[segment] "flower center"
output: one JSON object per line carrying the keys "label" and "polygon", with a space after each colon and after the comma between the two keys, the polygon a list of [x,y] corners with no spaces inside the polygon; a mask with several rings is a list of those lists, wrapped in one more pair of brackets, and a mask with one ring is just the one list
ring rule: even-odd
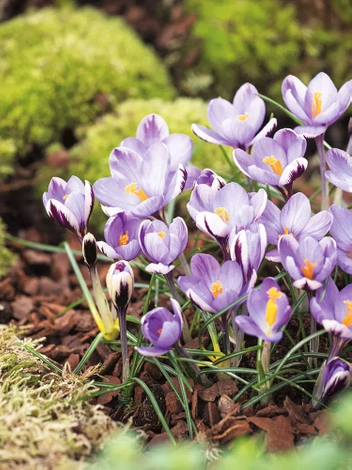
{"label": "flower center", "polygon": [[161,231],[156,233],[158,234],[158,236],[163,239],[165,238],[165,232]]}
{"label": "flower center", "polygon": [[162,332],[162,328],[159,328],[157,331],[158,334],[160,335]]}
{"label": "flower center", "polygon": [[315,262],[313,263],[312,264],[308,258],[304,260],[304,263],[305,265],[301,267],[301,269],[303,273],[306,278],[312,280],[313,278],[314,273],[314,269],[317,265],[317,263]]}
{"label": "flower center", "polygon": [[277,299],[281,298],[282,294],[283,293],[276,288],[277,287],[273,287],[267,291],[266,294],[268,295],[269,299],[267,302],[266,307],[266,313],[265,320],[270,327],[272,327],[276,320],[278,308],[276,301]]}
{"label": "flower center", "polygon": [[237,116],[237,119],[243,122],[244,122],[249,118],[250,114],[246,112],[244,114],[240,115]]}
{"label": "flower center", "polygon": [[120,235],[119,239],[119,243],[118,246],[127,245],[129,241],[129,235],[127,230],[126,229],[125,234],[121,235]]}
{"label": "flower center", "polygon": [[225,223],[229,221],[229,216],[227,210],[223,207],[217,207],[214,212],[222,219]]}
{"label": "flower center", "polygon": [[148,199],[148,197],[145,192],[141,189],[137,189],[137,183],[132,183],[125,187],[125,192],[128,194],[133,194],[139,197],[139,198],[142,202]]}
{"label": "flower center", "polygon": [[312,117],[314,118],[319,115],[322,111],[322,99],[321,101],[322,93],[320,92],[315,92],[313,93],[312,108]]}
{"label": "flower center", "polygon": [[66,194],[63,196],[63,200],[66,200],[68,198],[68,194]]}
{"label": "flower center", "polygon": [[348,328],[352,325],[352,301],[345,300],[344,303],[346,306],[346,313],[342,323],[344,325]]}
{"label": "flower center", "polygon": [[213,295],[214,299],[215,298],[219,297],[217,296],[223,293],[223,289],[222,284],[220,281],[216,281],[211,284],[211,286],[210,290]]}
{"label": "flower center", "polygon": [[281,162],[272,155],[270,156],[266,156],[263,160],[263,162],[269,165],[274,173],[280,175],[281,175],[283,171],[282,167]]}
{"label": "flower center", "polygon": [[283,234],[279,234],[278,236],[279,240],[283,235],[289,235],[293,237],[294,237],[293,233],[289,232],[289,228],[287,226],[284,228],[284,232]]}

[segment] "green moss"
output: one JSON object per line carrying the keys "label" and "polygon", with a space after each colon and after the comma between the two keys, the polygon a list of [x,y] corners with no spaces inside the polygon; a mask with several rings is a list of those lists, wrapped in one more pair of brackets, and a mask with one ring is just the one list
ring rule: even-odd
{"label": "green moss", "polygon": [[6,274],[6,273],[10,266],[14,263],[15,259],[15,257],[5,246],[5,231],[6,229],[1,219],[0,220],[0,277]]}
{"label": "green moss", "polygon": [[46,9],[19,17],[0,25],[0,79],[3,92],[0,95],[1,118],[0,123],[0,139],[12,139],[18,153],[23,154],[36,148],[45,146],[56,140],[60,141],[64,130],[75,131],[77,126],[88,123],[114,105],[128,98],[135,97],[148,98],[158,96],[165,98],[172,98],[174,92],[165,69],[152,50],[143,44],[132,30],[120,18],[109,18],[95,10],[86,8],[77,10],[69,9],[58,10]]}

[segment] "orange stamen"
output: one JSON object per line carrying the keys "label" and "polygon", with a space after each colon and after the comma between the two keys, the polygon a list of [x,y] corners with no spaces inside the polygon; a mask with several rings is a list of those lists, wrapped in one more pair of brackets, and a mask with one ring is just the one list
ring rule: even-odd
{"label": "orange stamen", "polygon": [[312,117],[314,118],[319,115],[322,111],[322,102],[321,98],[322,94],[321,92],[315,92],[313,93],[312,110]]}
{"label": "orange stamen", "polygon": [[229,217],[228,212],[224,207],[217,207],[214,212],[222,219],[225,223],[229,221]]}
{"label": "orange stamen", "polygon": [[237,119],[243,122],[245,122],[248,118],[250,115],[249,113],[245,112],[244,114],[240,115],[237,116]]}
{"label": "orange stamen", "polygon": [[277,299],[281,298],[282,294],[282,292],[277,290],[277,288],[273,287],[266,292],[269,297],[269,300],[267,301],[266,308],[266,313],[265,320],[270,327],[272,327],[276,320],[278,308],[276,301]]}
{"label": "orange stamen", "polygon": [[215,298],[219,297],[217,296],[223,293],[223,289],[222,284],[220,281],[218,281],[213,283],[212,282],[210,290],[212,293],[214,298]]}
{"label": "orange stamen", "polygon": [[148,197],[145,192],[141,189],[137,189],[137,183],[132,183],[125,187],[125,192],[128,194],[134,194],[139,197],[140,201],[144,201],[148,199]]}
{"label": "orange stamen", "polygon": [[342,323],[344,325],[348,328],[352,325],[352,301],[345,300],[344,303],[346,306],[346,313]]}
{"label": "orange stamen", "polygon": [[272,155],[270,156],[266,156],[263,160],[263,162],[269,165],[274,173],[280,175],[281,175],[283,171],[282,167],[281,162]]}
{"label": "orange stamen", "polygon": [[118,246],[127,245],[129,241],[129,235],[127,229],[125,233],[126,234],[120,235],[119,239],[119,243]]}
{"label": "orange stamen", "polygon": [[314,269],[317,265],[317,263],[315,262],[313,263],[312,264],[308,258],[304,260],[305,265],[301,267],[303,273],[306,278],[312,280],[313,278],[314,273]]}

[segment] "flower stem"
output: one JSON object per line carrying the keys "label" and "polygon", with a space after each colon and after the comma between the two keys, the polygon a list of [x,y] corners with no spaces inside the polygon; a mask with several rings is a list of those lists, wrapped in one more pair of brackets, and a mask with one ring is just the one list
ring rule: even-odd
{"label": "flower stem", "polygon": [[317,149],[320,161],[320,165],[321,187],[321,194],[322,198],[321,203],[321,210],[326,210],[329,208],[329,204],[328,183],[325,176],[326,166],[326,162],[324,146],[324,133],[323,133],[315,138]]}
{"label": "flower stem", "polygon": [[[165,274],[164,275],[170,289],[170,291],[174,299],[178,301],[181,305],[181,301],[178,293],[175,286],[173,278],[172,272],[169,272]],[[184,312],[182,312],[183,320],[183,328],[182,333],[183,339],[185,343],[189,342],[192,339],[191,336],[187,320],[184,314]]]}
{"label": "flower stem", "polygon": [[120,327],[120,339],[122,359],[122,383],[126,383],[129,378],[130,367],[129,369],[128,353],[127,332],[126,310],[122,310],[118,309],[117,314],[119,319]]}

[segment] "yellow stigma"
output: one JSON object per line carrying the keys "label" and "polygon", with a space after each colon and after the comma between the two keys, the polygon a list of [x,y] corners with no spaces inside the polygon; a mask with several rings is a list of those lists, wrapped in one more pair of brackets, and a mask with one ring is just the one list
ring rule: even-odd
{"label": "yellow stigma", "polygon": [[160,335],[162,332],[162,328],[159,328],[157,331],[158,334]]}
{"label": "yellow stigma", "polygon": [[127,229],[125,233],[126,234],[120,235],[119,239],[119,243],[118,246],[127,245],[129,241],[129,235]]}
{"label": "yellow stigma", "polygon": [[227,210],[223,207],[217,207],[214,212],[225,222],[228,222],[229,220],[229,216]]}
{"label": "yellow stigma", "polygon": [[312,117],[314,118],[322,112],[322,99],[321,101],[322,93],[320,92],[315,92],[313,93],[312,110]]}
{"label": "yellow stigma", "polygon": [[148,197],[145,192],[141,189],[138,189],[137,191],[137,185],[136,183],[132,183],[125,187],[125,192],[128,194],[134,194],[138,196],[141,201],[144,201],[148,199]]}
{"label": "yellow stigma", "polygon": [[280,175],[281,175],[283,171],[282,166],[280,161],[276,159],[273,155],[269,156],[266,156],[263,160],[263,162],[269,165],[274,173]]}
{"label": "yellow stigma", "polygon": [[315,268],[317,264],[316,262],[313,263],[312,264],[308,258],[304,260],[304,263],[305,265],[301,267],[301,269],[303,273],[306,278],[312,280],[313,278],[314,272],[314,268]]}
{"label": "yellow stigma", "polygon": [[165,238],[165,232],[159,231],[161,232],[157,232],[158,236],[163,239]]}
{"label": "yellow stigma", "polygon": [[352,301],[345,300],[344,303],[346,306],[346,313],[342,323],[344,325],[348,328],[352,325]]}
{"label": "yellow stigma", "polygon": [[282,292],[277,289],[278,288],[272,287],[266,292],[269,297],[269,300],[267,301],[266,308],[266,313],[265,320],[270,327],[272,327],[276,320],[278,308],[276,301],[277,299],[281,298],[282,294]]}
{"label": "yellow stigma", "polygon": [[223,293],[222,283],[219,281],[212,283],[211,286],[210,290],[212,293],[214,298],[215,298],[219,297],[217,296]]}
{"label": "yellow stigma", "polygon": [[244,114],[240,115],[237,116],[237,119],[243,122],[245,122],[248,118],[250,115],[249,113],[245,112]]}
{"label": "yellow stigma", "polygon": [[63,196],[63,200],[66,200],[68,198],[68,194],[66,194]]}

